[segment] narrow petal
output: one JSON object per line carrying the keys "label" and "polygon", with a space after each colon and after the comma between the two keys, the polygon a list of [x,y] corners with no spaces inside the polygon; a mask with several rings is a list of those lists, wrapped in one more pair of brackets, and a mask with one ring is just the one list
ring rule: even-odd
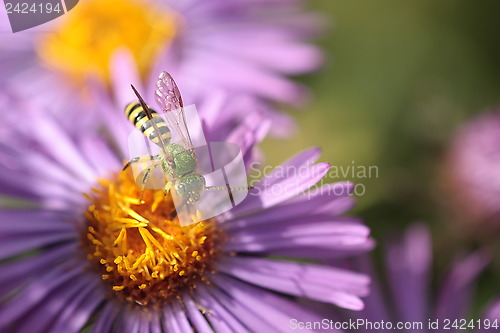
{"label": "narrow petal", "polygon": [[10,292],[23,283],[32,278],[38,276],[45,271],[47,267],[53,266],[59,263],[63,258],[67,258],[69,254],[73,253],[76,249],[76,244],[68,244],[56,247],[24,259],[19,259],[0,265],[0,270],[3,272],[0,275],[0,297],[6,293]]}
{"label": "narrow petal", "polygon": [[428,310],[429,305],[427,297],[428,293],[429,274],[431,261],[431,250],[430,235],[428,229],[422,225],[415,225],[408,230],[405,234],[402,241],[391,243],[387,250],[386,261],[392,294],[397,306],[397,310],[403,320],[408,321],[425,321],[429,316]]}
{"label": "narrow petal", "polygon": [[51,154],[54,159],[67,168],[74,171],[75,174],[90,183],[91,183],[95,180],[96,174],[87,161],[83,158],[75,144],[68,135],[69,134],[65,132],[50,119],[42,117],[38,117],[34,133],[40,142]]}
{"label": "narrow petal", "polygon": [[169,307],[165,310],[171,312],[174,317],[175,317],[181,332],[187,332],[191,330],[191,326],[186,315],[186,312],[182,309],[180,304],[178,303],[180,302],[172,302]]}
{"label": "narrow petal", "polygon": [[[253,331],[258,332],[290,332],[290,326],[292,319],[296,319],[300,321],[320,321],[320,319],[312,313],[293,302],[264,290],[221,274],[216,274],[210,278],[218,288],[209,288],[210,292],[229,310],[240,320]],[[302,332],[310,332],[307,330],[296,330]]]}
{"label": "narrow petal", "polygon": [[67,265],[56,267],[30,284],[19,293],[14,300],[4,305],[3,309],[0,312],[0,330],[4,328],[22,316],[28,311],[41,302],[51,293],[60,288],[76,277],[81,273],[82,268],[75,269],[71,269]]}
{"label": "narrow petal", "polygon": [[84,287],[81,288],[77,296],[69,300],[64,309],[60,314],[52,330],[55,332],[66,332],[70,333],[72,332],[79,333],[96,308],[104,299],[104,292],[99,285],[100,281],[96,279],[92,278],[88,278]]}
{"label": "narrow petal", "polygon": [[0,260],[5,259],[30,251],[51,245],[58,244],[62,244],[66,242],[73,242],[77,240],[75,231],[63,231],[65,230],[42,235],[28,235],[16,236],[15,238],[9,237],[0,237]]}
{"label": "narrow petal", "polygon": [[96,321],[92,328],[92,333],[96,333],[111,332],[111,329],[116,321],[117,321],[120,310],[119,305],[115,303],[111,301],[107,302],[103,309],[99,313]]}
{"label": "narrow petal", "polygon": [[301,167],[299,173],[296,169],[291,176],[282,178],[280,182],[276,174],[271,179],[269,184],[266,177],[255,186],[255,189],[249,191],[248,197],[232,212],[234,216],[260,209],[265,209],[286,201],[306,191],[324,177],[330,166],[326,163],[321,163],[307,167]]}
{"label": "narrow petal", "polygon": [[366,276],[346,271],[310,264],[277,261],[269,259],[251,258],[228,258],[217,266],[220,270],[253,284],[266,288],[292,295],[330,303],[353,310],[359,310],[363,308],[363,302],[356,296],[363,296],[367,294],[367,287],[369,280]]}
{"label": "narrow petal", "polygon": [[197,298],[198,302],[208,311],[209,315],[209,319],[216,332],[247,332],[250,330],[246,327],[239,321],[226,309],[210,294],[208,292],[204,286],[197,287],[197,295],[199,295]]}
{"label": "narrow petal", "polygon": [[[202,56],[193,52],[188,57],[192,65],[189,71],[200,78],[200,80],[207,82],[210,81],[217,85],[229,87],[237,87],[239,91],[251,94],[257,94],[265,98],[272,99],[281,102],[298,105],[304,102],[307,95],[305,87],[285,79],[278,75],[263,69],[252,64],[246,63],[238,59],[226,57],[223,59],[209,54],[205,52]],[[225,76],[214,75],[214,67],[218,72],[237,73],[239,75]],[[255,85],[254,82],[259,82],[259,85]]]}
{"label": "narrow petal", "polygon": [[198,308],[196,304],[192,298],[185,293],[182,298],[190,321],[196,330],[197,332],[204,333],[212,333],[213,331],[206,319],[202,314]]}
{"label": "narrow petal", "polygon": [[[297,219],[303,216],[305,217],[319,213],[323,213],[328,216],[337,216],[343,214],[352,204],[353,198],[344,198],[349,194],[352,187],[352,183],[337,183],[325,185],[324,191],[313,193],[308,192],[289,201],[273,207],[263,210],[257,211],[253,214],[240,217],[235,217],[224,222],[224,228],[229,230],[262,224],[269,225],[283,220],[288,221],[291,219]],[[338,202],[343,199],[348,199],[348,203]],[[340,188],[339,191],[334,189]],[[341,192],[340,196],[336,195]]]}
{"label": "narrow petal", "polygon": [[0,210],[0,237],[18,235],[49,233],[65,231],[75,231],[75,226],[64,220],[68,216],[63,213],[40,210]]}
{"label": "narrow petal", "polygon": [[[90,292],[93,285],[89,286],[85,278],[79,278],[71,283],[67,283],[63,284],[53,292],[44,297],[42,301],[29,310],[29,315],[25,315],[22,320],[18,320],[16,323],[16,328],[21,332],[40,332],[40,333],[49,331],[60,332],[49,328],[59,320],[59,316],[65,313],[68,307],[72,307],[73,306],[72,302],[76,300],[78,302]],[[64,332],[75,332],[75,330],[70,331],[64,330]]]}
{"label": "narrow petal", "polygon": [[144,91],[138,71],[132,54],[127,49],[123,48],[116,51],[113,56],[112,60],[110,61],[111,67],[111,77],[113,90],[116,100],[116,104],[124,108],[129,103],[138,99],[129,85],[133,84],[139,92]]}
{"label": "narrow petal", "polygon": [[446,318],[451,319],[457,319],[466,318],[471,302],[471,298],[473,290],[473,285],[479,275],[484,269],[491,259],[485,253],[477,252],[471,254],[454,266],[452,270],[444,281],[441,289],[436,307],[437,316],[442,319]]}

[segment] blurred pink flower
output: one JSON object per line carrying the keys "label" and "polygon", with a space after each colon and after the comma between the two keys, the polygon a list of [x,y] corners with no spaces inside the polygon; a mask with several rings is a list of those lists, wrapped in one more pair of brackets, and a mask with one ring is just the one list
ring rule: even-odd
{"label": "blurred pink flower", "polygon": [[448,183],[449,197],[452,198],[451,209],[456,213],[457,219],[472,223],[494,226],[500,226],[500,112],[497,111],[479,116],[466,124],[457,132],[450,146],[445,170]]}
{"label": "blurred pink flower", "polygon": [[[318,15],[303,10],[304,0],[261,0],[215,1],[99,0],[80,2],[71,12],[61,18],[32,30],[15,34],[3,33],[0,37],[2,48],[0,68],[3,89],[14,89],[26,98],[35,99],[56,92],[55,100],[66,98],[73,101],[78,97],[86,98],[86,86],[81,84],[90,76],[107,80],[114,53],[122,48],[129,51],[142,78],[155,77],[162,71],[167,70],[182,84],[184,92],[195,96],[205,93],[207,89],[222,90],[268,101],[296,105],[303,102],[306,95],[306,88],[286,77],[311,72],[319,67],[322,57],[320,51],[307,41],[318,32]],[[274,120],[273,133],[284,135],[293,131],[293,122],[282,113],[269,113]],[[5,16],[3,30],[7,29]]]}
{"label": "blurred pink flower", "polygon": [[[489,330],[484,330],[484,321],[478,324],[479,319],[470,317],[474,292],[474,286],[477,281],[478,277],[490,260],[489,256],[483,252],[472,253],[455,262],[446,276],[438,285],[437,292],[433,292],[432,275],[432,259],[431,236],[429,231],[425,225],[417,224],[412,226],[398,239],[385,243],[385,267],[383,275],[379,275],[369,257],[360,257],[356,262],[359,269],[372,277],[372,289],[370,295],[364,299],[366,308],[359,312],[350,312],[342,311],[341,321],[362,319],[372,323],[386,322],[385,329],[379,330],[385,332],[429,332],[436,331],[427,327],[429,320],[433,321],[439,319],[440,324],[438,331],[444,331],[445,319],[450,319],[449,332],[461,332],[452,326],[455,320],[466,320],[468,326],[472,320],[474,327],[466,326],[474,332],[492,332],[497,330],[493,328]],[[499,311],[500,299],[496,299],[494,303],[486,309],[482,318],[490,320],[490,324],[500,325]],[[373,332],[367,325],[356,330],[349,330],[354,333]],[[420,329],[415,326],[405,329],[395,327],[399,323],[413,325],[422,325]],[[390,330],[387,323],[393,325]]]}

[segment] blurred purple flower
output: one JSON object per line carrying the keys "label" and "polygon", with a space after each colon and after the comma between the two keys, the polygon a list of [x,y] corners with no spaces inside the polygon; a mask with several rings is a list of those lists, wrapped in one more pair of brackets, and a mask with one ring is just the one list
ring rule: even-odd
{"label": "blurred purple flower", "polygon": [[500,226],[500,111],[482,115],[472,120],[459,130],[452,142],[445,170],[448,183],[449,195],[452,199],[452,207],[458,218],[467,222],[478,222],[484,225]]}
{"label": "blurred purple flower", "polygon": [[[175,297],[166,302],[144,306],[129,302],[96,271],[96,267],[113,267],[118,261],[96,263],[92,258],[100,254],[91,251],[85,240],[86,236],[99,245],[88,224],[91,207],[82,193],[91,193],[99,179],[109,179],[121,170],[123,161],[127,159],[126,135],[132,130],[121,110],[105,99],[98,101],[96,109],[67,111],[64,117],[73,117],[79,124],[70,129],[56,116],[33,107],[29,102],[3,96],[2,104],[17,110],[16,114],[4,113],[1,120],[4,131],[0,134],[0,186],[2,195],[29,201],[32,206],[16,210],[1,209],[0,217],[0,330],[22,332],[78,332],[86,325],[92,324],[92,332],[108,332],[114,330],[122,332],[188,332],[193,328],[199,332],[247,332],[287,332],[290,318],[302,320],[318,320],[318,316],[293,301],[274,292],[333,304],[358,311],[364,307],[360,297],[367,294],[369,279],[364,275],[347,270],[311,263],[330,257],[343,257],[362,252],[370,247],[368,228],[352,217],[341,216],[353,205],[351,184],[339,183],[326,185],[313,194],[302,193],[322,179],[329,167],[326,163],[315,164],[320,154],[318,149],[307,150],[284,163],[284,167],[299,168],[308,171],[284,177],[272,172],[256,185],[250,196],[239,206],[215,220],[214,228],[223,232],[225,236],[212,253],[197,253],[201,258],[214,256],[213,271],[206,271],[199,281],[192,281],[189,288],[175,290]],[[249,114],[253,122],[243,123],[224,139],[240,144],[247,161],[265,123],[258,115]],[[213,119],[203,119],[212,125],[207,129],[221,136]],[[279,195],[272,193],[276,187],[288,189]],[[144,297],[161,297],[151,290]],[[311,262],[294,261],[289,258],[303,258]],[[340,188],[344,191],[327,191]]]}
{"label": "blurred purple flower", "polygon": [[[370,260],[366,257],[359,258],[358,263],[362,271],[372,276],[372,286],[370,295],[364,299],[366,308],[359,312],[342,312],[345,321],[349,318],[354,320],[364,319],[372,323],[391,323],[394,328],[377,330],[381,332],[428,332],[435,331],[427,328],[428,321],[440,320],[439,331],[444,330],[444,319],[450,319],[452,324],[455,319],[466,319],[469,325],[470,308],[474,289],[474,284],[478,276],[488,263],[490,258],[484,253],[478,252],[470,254],[454,264],[452,268],[439,285],[438,291],[435,297],[432,290],[431,279],[432,254],[430,234],[426,226],[418,224],[411,226],[399,240],[388,243],[385,253],[385,280],[377,279],[375,270]],[[424,329],[396,329],[397,323],[422,323]],[[499,317],[492,314],[498,314],[499,302],[487,311],[484,318],[500,321]],[[361,327],[354,332],[374,332],[368,327]],[[450,325],[449,332],[461,332]],[[484,332],[477,329],[474,332]],[[478,323],[474,321],[477,328]]]}
{"label": "blurred purple flower", "polygon": [[[296,105],[303,102],[307,95],[305,87],[289,80],[286,76],[308,73],[318,68],[322,57],[319,50],[306,41],[318,32],[318,15],[303,10],[304,0],[240,1],[205,1],[109,0],[105,2],[98,0],[89,0],[79,4],[75,9],[60,19],[35,29],[15,34],[3,33],[0,40],[3,46],[0,65],[2,87],[6,84],[31,99],[57,90],[60,99],[68,93],[68,100],[74,100],[76,96],[83,97],[81,81],[90,75],[109,80],[109,65],[115,51],[124,48],[131,53],[143,79],[167,69],[175,78],[183,78],[183,90],[196,95],[205,91],[207,87],[264,99],[270,101]],[[278,126],[273,126],[273,132],[284,135],[293,130],[293,122],[282,113],[270,113]]]}

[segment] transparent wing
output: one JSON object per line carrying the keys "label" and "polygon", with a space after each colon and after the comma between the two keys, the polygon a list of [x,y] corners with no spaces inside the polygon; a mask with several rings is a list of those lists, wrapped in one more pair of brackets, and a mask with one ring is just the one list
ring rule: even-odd
{"label": "transparent wing", "polygon": [[181,144],[187,149],[192,149],[193,147],[192,141],[187,126],[187,122],[185,116],[181,94],[175,82],[169,73],[165,72],[162,72],[159,77],[155,94],[156,99],[165,116],[165,120],[172,131],[175,131],[181,140]]}

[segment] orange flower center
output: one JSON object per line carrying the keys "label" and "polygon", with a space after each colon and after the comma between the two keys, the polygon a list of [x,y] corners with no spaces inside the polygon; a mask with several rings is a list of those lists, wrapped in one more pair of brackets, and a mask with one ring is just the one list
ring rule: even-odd
{"label": "orange flower center", "polygon": [[141,305],[161,304],[185,290],[195,288],[197,283],[206,281],[206,275],[213,272],[214,262],[218,254],[218,245],[224,239],[221,231],[217,228],[213,219],[183,227],[181,227],[176,216],[174,204],[170,195],[165,196],[163,190],[144,190],[142,202],[141,189],[136,185],[131,172],[121,172],[115,181],[100,181],[101,188],[93,190],[93,194],[88,196],[91,202],[86,215],[88,223],[85,242],[88,253],[87,258],[97,264],[104,281],[108,283],[112,292],[129,302]]}

